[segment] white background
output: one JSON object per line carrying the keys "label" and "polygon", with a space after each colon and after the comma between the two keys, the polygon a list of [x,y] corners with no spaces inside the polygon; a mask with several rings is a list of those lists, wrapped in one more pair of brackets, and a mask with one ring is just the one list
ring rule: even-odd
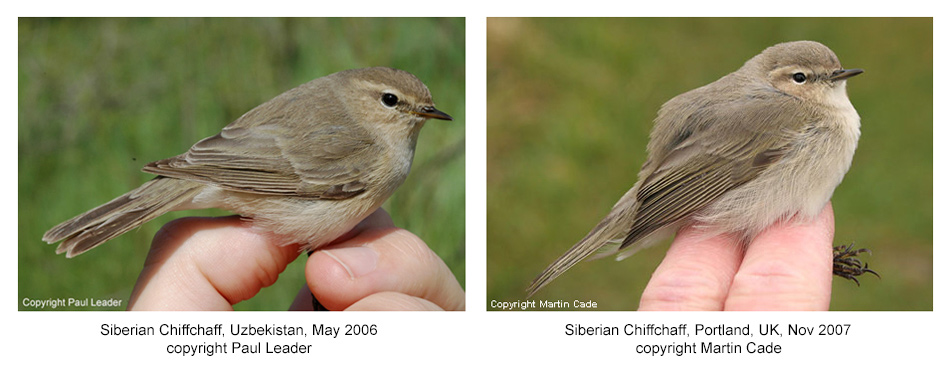
{"label": "white background", "polygon": [[[728,366],[743,369],[766,364],[769,370],[796,369],[901,369],[924,365],[946,364],[947,340],[945,278],[941,269],[935,269],[934,312],[734,313],[540,312],[486,312],[485,286],[486,206],[486,16],[738,16],[934,16],[935,70],[946,71],[945,13],[906,1],[876,5],[866,2],[751,1],[725,5],[723,1],[658,4],[643,2],[597,1],[525,4],[498,1],[476,2],[417,2],[394,0],[351,2],[218,2],[202,4],[193,1],[133,2],[79,2],[19,4],[18,16],[110,15],[121,16],[435,16],[466,17],[467,79],[466,157],[467,169],[467,313],[214,313],[18,312],[17,303],[9,302],[3,321],[3,350],[8,367],[45,369],[60,368],[195,368],[213,366],[269,367],[288,365],[320,367],[456,369],[529,367],[638,369],[647,366]],[[237,338],[101,336],[101,324],[157,326],[163,323],[222,324],[282,325],[303,326],[308,332],[312,325],[376,324],[379,331],[375,336],[324,339],[312,337]],[[790,323],[811,326],[842,323],[851,324],[848,336],[719,337],[565,336],[566,323],[588,326],[638,324],[677,324],[734,325],[751,324],[755,334],[759,323],[778,323],[784,333]],[[215,341],[230,341],[314,344],[309,355],[248,355],[182,356],[165,352],[169,344],[197,344]],[[781,344],[782,354],[685,355],[661,357],[635,353],[636,344],[700,341],[745,345],[749,341]],[[15,83],[15,19],[8,17],[7,40],[6,152],[11,160],[14,152]],[[946,207],[943,146],[935,146],[935,210]],[[17,257],[9,255],[3,297],[19,300],[16,290]],[[935,108],[946,105],[946,74],[935,73]],[[934,111],[934,138],[946,138],[948,121],[945,112]],[[934,235],[934,262],[946,262],[945,238]],[[12,182],[8,182],[4,200],[9,211],[16,208]],[[946,216],[934,214],[935,231],[945,230]],[[15,242],[16,231],[9,217],[5,229]],[[12,246],[5,249],[7,255],[17,254]],[[743,9],[754,9],[755,13],[743,13]]]}

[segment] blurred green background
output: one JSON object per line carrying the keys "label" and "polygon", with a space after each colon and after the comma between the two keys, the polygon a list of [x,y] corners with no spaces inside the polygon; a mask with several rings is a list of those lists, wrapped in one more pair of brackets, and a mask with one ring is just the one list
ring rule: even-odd
{"label": "blurred green background", "polygon": [[[833,196],[838,244],[853,242],[874,251],[866,260],[884,278],[864,277],[860,288],[842,279],[834,279],[832,310],[933,310],[933,163],[932,159],[933,89],[933,19],[834,19],[702,19],[542,19],[488,19],[488,143],[487,300],[524,300],[526,286],[550,263],[585,235],[635,182],[658,107],[676,95],[711,82],[735,70],[766,47],[785,41],[816,40],[834,49],[845,68],[864,68],[865,74],[848,81],[849,97],[862,118],[862,136],[850,171]],[[595,301],[601,310],[630,310],[638,307],[640,293],[666,252],[668,241],[618,263],[610,258],[578,264],[533,298]]]}
{"label": "blurred green background", "polygon": [[[124,193],[154,176],[139,171],[144,164],[182,153],[198,140],[212,135],[250,109],[297,85],[341,70],[373,66],[388,66],[410,71],[428,85],[438,108],[454,116],[455,122],[431,121],[420,136],[412,174],[385,206],[397,225],[419,235],[444,260],[465,287],[464,131],[465,127],[465,26],[463,18],[430,19],[18,19],[18,219],[19,309],[23,298],[117,298],[126,304],[155,232],[167,221],[187,215],[227,215],[222,211],[193,211],[168,214],[72,260],[54,254],[55,246],[40,241],[46,229]],[[236,305],[237,310],[285,310],[304,283],[302,259],[298,259],[283,273],[277,283],[250,300]]]}

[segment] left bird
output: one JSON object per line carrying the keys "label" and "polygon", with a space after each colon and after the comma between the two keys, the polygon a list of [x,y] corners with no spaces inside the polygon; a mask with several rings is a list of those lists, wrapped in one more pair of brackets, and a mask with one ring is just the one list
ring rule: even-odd
{"label": "left bird", "polygon": [[386,67],[373,67],[338,72],[300,85],[256,107],[225,127],[219,134],[201,140],[184,154],[147,164],[142,170],[159,176],[124,195],[55,226],[44,234],[43,241],[50,243],[62,241],[55,252],[74,257],[170,211],[212,208],[229,210],[251,220],[252,225],[273,235],[277,244],[299,244],[302,249],[311,251],[338,238],[382,205],[403,182],[409,173],[419,132],[427,119],[453,120],[451,116],[435,108],[429,91],[425,84],[408,72]]}

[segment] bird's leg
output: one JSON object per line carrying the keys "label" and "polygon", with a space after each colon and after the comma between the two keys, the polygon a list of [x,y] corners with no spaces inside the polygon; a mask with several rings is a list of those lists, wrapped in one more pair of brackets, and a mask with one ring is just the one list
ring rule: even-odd
{"label": "bird's leg", "polygon": [[834,246],[833,270],[833,274],[850,280],[861,286],[857,278],[865,273],[870,273],[880,278],[879,274],[868,268],[868,265],[857,258],[857,254],[866,253],[870,254],[870,250],[865,248],[853,249],[854,243],[847,245]]}

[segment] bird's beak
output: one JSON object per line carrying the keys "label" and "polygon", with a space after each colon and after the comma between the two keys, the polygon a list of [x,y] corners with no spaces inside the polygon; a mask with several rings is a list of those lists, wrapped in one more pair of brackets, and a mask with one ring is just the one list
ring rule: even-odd
{"label": "bird's beak", "polygon": [[414,114],[427,118],[431,118],[436,119],[452,121],[453,119],[451,116],[431,106],[425,106],[427,107],[422,107],[422,109],[418,111],[413,111]]}
{"label": "bird's beak", "polygon": [[839,70],[835,71],[830,75],[829,80],[834,81],[843,80],[855,76],[864,72],[864,69],[849,69],[845,70]]}

